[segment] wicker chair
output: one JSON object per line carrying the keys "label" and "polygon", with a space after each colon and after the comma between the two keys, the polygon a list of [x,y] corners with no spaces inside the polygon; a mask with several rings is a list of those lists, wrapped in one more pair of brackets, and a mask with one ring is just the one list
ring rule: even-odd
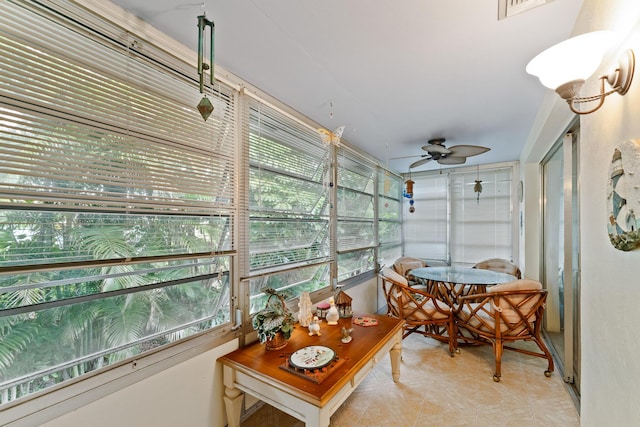
{"label": "wicker chair", "polygon": [[393,266],[393,270],[408,280],[410,286],[414,286],[418,284],[415,278],[409,272],[413,269],[427,267],[427,265],[425,261],[421,259],[412,257],[400,257],[394,262]]}
{"label": "wicker chair", "polygon": [[521,272],[518,266],[509,261],[505,259],[496,258],[492,258],[480,262],[475,264],[473,268],[484,269],[510,274],[518,279],[521,279]]}
{"label": "wicker chair", "polygon": [[[501,377],[501,362],[504,349],[547,359],[549,365],[544,373],[548,378],[554,370],[554,363],[551,355],[540,335],[547,291],[542,289],[540,282],[525,279],[506,283],[490,287],[486,293],[463,296],[458,299],[459,304],[455,310],[455,333],[458,338],[455,342],[456,348],[459,341],[469,343],[492,345],[495,353],[495,372],[493,377],[494,381],[499,382]],[[539,352],[520,347],[512,347],[504,344],[520,340],[533,341],[539,348]]]}
{"label": "wicker chair", "polygon": [[412,333],[417,333],[437,339],[448,343],[450,355],[454,356],[456,349],[454,335],[455,327],[452,309],[443,302],[437,299],[435,295],[428,293],[422,289],[410,287],[406,279],[388,267],[384,267],[381,272],[380,277],[387,304],[387,316],[405,320],[403,339]]}

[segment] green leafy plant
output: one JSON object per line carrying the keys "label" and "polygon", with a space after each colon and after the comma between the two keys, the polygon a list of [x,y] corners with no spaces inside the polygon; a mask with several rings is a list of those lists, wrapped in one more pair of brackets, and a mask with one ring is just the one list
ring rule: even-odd
{"label": "green leafy plant", "polygon": [[295,325],[295,319],[292,312],[287,308],[285,301],[286,294],[279,292],[272,288],[265,288],[261,291],[269,295],[265,308],[255,313],[252,318],[252,326],[258,333],[258,337],[261,344],[273,338],[281,331],[286,339],[290,337]]}

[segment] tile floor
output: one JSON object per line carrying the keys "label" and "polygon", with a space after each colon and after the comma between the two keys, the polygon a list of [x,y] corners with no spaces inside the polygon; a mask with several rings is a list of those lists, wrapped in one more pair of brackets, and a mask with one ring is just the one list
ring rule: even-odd
{"label": "tile floor", "polygon": [[[508,351],[503,355],[501,383],[497,383],[492,380],[495,365],[491,346],[462,347],[460,354],[451,359],[444,345],[432,339],[413,334],[404,340],[400,383],[394,383],[391,378],[389,356],[382,360],[331,418],[331,427],[379,427],[474,426],[511,426],[524,427],[533,426],[580,427],[579,414],[568,388],[557,371],[549,378],[545,377],[546,360]],[[264,405],[241,423],[241,427],[304,427],[303,423],[268,405]]]}

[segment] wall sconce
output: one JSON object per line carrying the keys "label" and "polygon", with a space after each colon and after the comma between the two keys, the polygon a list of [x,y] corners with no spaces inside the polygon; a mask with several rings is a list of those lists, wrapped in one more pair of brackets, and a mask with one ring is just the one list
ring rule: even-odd
{"label": "wall sconce", "polygon": [[[578,97],[580,91],[586,80],[595,72],[602,62],[603,57],[614,41],[615,34],[610,31],[597,31],[570,38],[544,51],[531,60],[525,68],[528,73],[538,77],[543,85],[556,91],[568,104],[571,110],[577,114],[588,114],[596,111],[603,105],[605,97],[616,92],[622,95],[626,94],[632,82],[635,65],[635,59],[634,52],[630,49],[626,51],[618,61],[617,67],[605,75],[600,77],[600,94],[586,97]],[[598,102],[596,106],[590,110],[583,111],[576,108],[577,103]],[[605,91],[605,79],[612,89]]]}

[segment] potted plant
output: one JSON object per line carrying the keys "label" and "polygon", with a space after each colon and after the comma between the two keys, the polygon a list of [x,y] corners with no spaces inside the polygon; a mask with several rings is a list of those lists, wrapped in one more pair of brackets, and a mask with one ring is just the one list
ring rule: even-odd
{"label": "potted plant", "polygon": [[265,307],[261,310],[255,313],[252,318],[252,326],[257,332],[260,343],[266,343],[267,350],[277,350],[283,348],[286,344],[294,328],[295,320],[293,314],[287,307],[285,301],[285,294],[277,291],[272,288],[264,288],[262,292],[269,295]]}

